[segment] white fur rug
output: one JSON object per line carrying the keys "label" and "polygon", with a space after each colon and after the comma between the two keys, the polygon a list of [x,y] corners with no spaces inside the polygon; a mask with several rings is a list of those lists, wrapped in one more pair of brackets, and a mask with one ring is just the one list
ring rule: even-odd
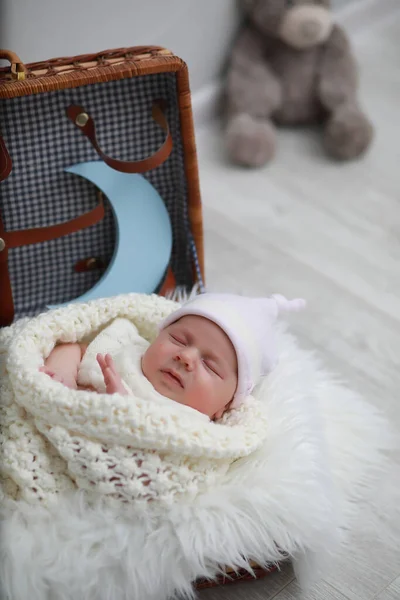
{"label": "white fur rug", "polygon": [[[306,584],[330,571],[336,553],[350,551],[345,545],[348,531],[357,526],[357,516],[364,506],[375,516],[370,522],[374,535],[386,539],[390,534],[391,520],[400,505],[393,465],[386,455],[396,446],[388,424],[380,413],[349,390],[332,380],[314,357],[300,349],[295,339],[282,328],[279,334],[280,365],[258,391],[269,405],[269,435],[263,448],[252,456],[236,461],[219,486],[201,495],[191,505],[177,504],[161,514],[138,509],[123,517],[101,507],[87,508],[81,495],[66,497],[53,509],[3,501],[1,509],[0,578],[3,588],[2,599],[19,600],[165,600],[177,593],[191,593],[191,583],[198,577],[214,577],[221,565],[246,566],[248,558],[261,563],[280,560],[279,547],[291,555],[302,583]],[[382,500],[382,485],[386,491]]]}

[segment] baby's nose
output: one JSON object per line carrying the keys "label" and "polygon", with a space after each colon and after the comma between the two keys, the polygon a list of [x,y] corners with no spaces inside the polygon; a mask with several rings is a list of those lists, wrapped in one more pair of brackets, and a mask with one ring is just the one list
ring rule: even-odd
{"label": "baby's nose", "polygon": [[180,353],[180,358],[181,360],[189,370],[193,369],[197,359],[197,353],[196,349],[188,347],[184,347]]}

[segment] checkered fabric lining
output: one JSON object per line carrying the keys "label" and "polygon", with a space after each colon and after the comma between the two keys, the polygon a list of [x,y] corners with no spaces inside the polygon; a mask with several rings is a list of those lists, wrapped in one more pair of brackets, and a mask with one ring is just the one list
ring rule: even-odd
{"label": "checkered fabric lining", "polygon": [[[174,72],[137,77],[118,81],[92,84],[78,88],[40,94],[3,101],[1,124],[2,134],[13,161],[13,170],[8,179],[1,184],[0,208],[6,230],[11,230],[52,225],[75,217],[93,208],[97,202],[96,188],[89,182],[63,170],[70,165],[99,158],[89,142],[65,116],[65,108],[71,104],[81,105],[94,118],[99,145],[107,155],[123,160],[137,160],[152,154],[162,144],[165,134],[150,116],[153,99],[166,98],[168,105],[167,115],[174,143],[173,153],[164,164],[144,175],[155,187],[165,202],[172,222],[174,242],[171,262],[177,284],[189,288],[193,285],[192,260],[198,262],[188,225],[187,196],[176,89],[176,78]],[[102,274],[99,270],[83,273],[75,273],[74,266],[77,261],[91,257],[100,257],[107,265],[113,253],[115,238],[114,218],[106,199],[106,215],[101,223],[76,233],[48,242],[14,249],[9,252],[9,266],[16,316],[31,315],[43,310],[46,305],[60,303],[79,296],[92,287]]]}

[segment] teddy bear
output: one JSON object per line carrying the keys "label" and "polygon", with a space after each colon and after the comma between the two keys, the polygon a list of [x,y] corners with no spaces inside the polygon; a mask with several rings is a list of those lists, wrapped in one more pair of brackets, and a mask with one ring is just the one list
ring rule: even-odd
{"label": "teddy bear", "polygon": [[323,128],[323,140],[326,151],[334,158],[343,161],[357,158],[367,150],[373,137],[373,126],[361,108],[357,96],[357,68],[349,41],[343,29],[335,23],[329,0],[239,0],[245,14],[245,19],[233,48],[229,62],[226,80],[224,109],[226,121],[225,140],[228,155],[235,164],[251,167],[259,167],[269,162],[275,154],[277,142],[277,126],[293,126],[319,123]]}

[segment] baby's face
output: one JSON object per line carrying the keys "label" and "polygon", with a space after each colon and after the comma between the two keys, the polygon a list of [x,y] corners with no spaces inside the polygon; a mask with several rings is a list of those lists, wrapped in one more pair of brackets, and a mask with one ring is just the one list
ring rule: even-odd
{"label": "baby's face", "polygon": [[191,407],[212,418],[221,418],[225,408],[233,398],[237,385],[237,358],[233,345],[225,333],[214,323],[205,318],[191,315],[183,317],[160,332],[159,336],[148,348],[142,359],[142,369],[145,376],[159,393],[175,401]]}

